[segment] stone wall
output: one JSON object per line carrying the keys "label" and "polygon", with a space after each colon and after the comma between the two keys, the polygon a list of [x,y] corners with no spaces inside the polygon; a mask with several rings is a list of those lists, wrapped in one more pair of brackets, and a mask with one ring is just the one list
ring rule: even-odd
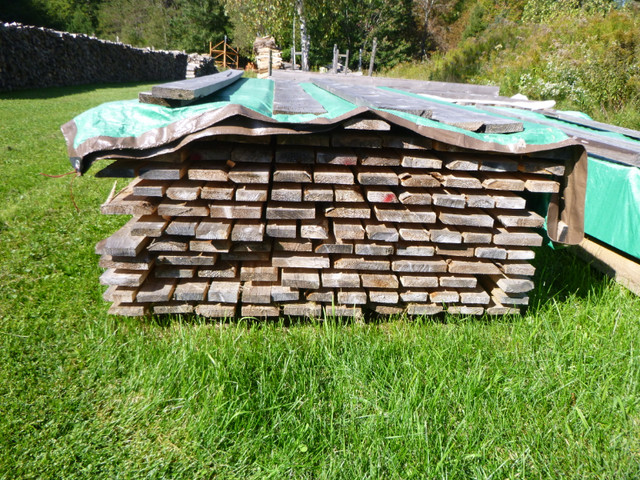
{"label": "stone wall", "polygon": [[147,49],[135,48],[129,45],[101,40],[84,35],[67,33],[48,29],[17,24],[0,23],[0,92],[17,89],[86,84],[177,80],[185,78],[187,59],[187,55],[180,52],[154,51]]}

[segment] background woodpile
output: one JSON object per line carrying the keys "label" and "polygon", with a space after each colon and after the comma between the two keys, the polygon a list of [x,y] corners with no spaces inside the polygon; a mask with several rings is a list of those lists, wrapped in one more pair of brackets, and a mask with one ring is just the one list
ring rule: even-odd
{"label": "background woodpile", "polygon": [[201,55],[196,53],[188,54],[188,62],[186,70],[186,78],[193,78],[218,73],[218,70],[216,66],[215,61],[210,55]]}
{"label": "background woodpile", "polygon": [[0,91],[19,89],[101,83],[135,82],[165,80],[177,80],[185,77],[187,61],[187,55],[179,52],[154,51],[147,49],[141,49],[118,43],[105,41],[78,34],[73,34],[46,29],[15,24],[0,23]]}
{"label": "background woodpile", "polygon": [[282,58],[281,51],[277,46],[274,37],[257,37],[254,43],[254,51],[256,60],[256,64],[258,72],[258,78],[267,78],[269,74],[269,63],[270,61],[272,70],[276,70],[282,68]]}
{"label": "background woodpile", "polygon": [[321,315],[325,312],[358,317],[368,311],[383,314],[436,314],[445,310],[465,314],[511,314],[527,303],[535,268],[529,263],[543,238],[537,231],[544,219],[530,210],[527,198],[559,191],[564,163],[541,158],[473,153],[453,153],[433,150],[431,140],[391,129],[384,121],[351,121],[329,134],[220,138],[211,141],[194,143],[175,153],[145,161],[118,160],[98,175],[136,177],[128,187],[102,206],[102,213],[134,215],[130,222],[95,248],[106,271],[101,278],[113,314],[133,315],[193,312],[210,317],[254,316],[259,317]]}

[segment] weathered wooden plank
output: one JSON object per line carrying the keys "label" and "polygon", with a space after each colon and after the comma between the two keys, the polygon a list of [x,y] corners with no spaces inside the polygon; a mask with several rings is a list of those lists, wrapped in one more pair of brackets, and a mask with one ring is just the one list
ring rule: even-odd
{"label": "weathered wooden plank", "polygon": [[363,197],[359,186],[355,185],[335,185],[334,188],[334,193],[335,201],[343,203],[346,202],[358,202],[356,203],[364,202],[364,197]]}
{"label": "weathered wooden plank", "polygon": [[472,274],[499,274],[500,270],[492,261],[483,259],[469,260],[451,259],[448,265],[448,269],[449,273]]}
{"label": "weathered wooden plank", "polygon": [[441,182],[431,173],[418,170],[414,171],[408,171],[398,172],[398,178],[402,186],[412,187],[436,188],[441,186]]}
{"label": "weathered wooden plank", "polygon": [[438,224],[430,229],[430,237],[431,241],[435,243],[458,244],[462,243],[462,234],[458,229],[451,225],[447,226],[447,225]]}
{"label": "weathered wooden plank", "polygon": [[324,209],[324,216],[327,218],[360,219],[369,219],[371,216],[371,210],[368,203],[336,203],[330,206],[329,206]]}
{"label": "weathered wooden plank", "polygon": [[274,317],[279,317],[280,313],[280,309],[278,306],[268,305],[248,305],[246,304],[241,306],[241,313],[243,317],[267,318]]}
{"label": "weathered wooden plank", "polygon": [[422,168],[438,170],[442,168],[442,159],[433,152],[424,151],[426,152],[411,152],[411,154],[405,154],[402,156],[401,165],[408,168]]}
{"label": "weathered wooden plank", "polygon": [[[459,188],[464,189],[478,189],[483,188],[483,185],[477,177],[462,171],[455,171],[455,172],[444,174],[440,172],[433,172],[431,175],[441,182],[443,187]],[[475,173],[475,175],[479,175],[479,173]]]}
{"label": "weathered wooden plank", "polygon": [[110,315],[114,315],[136,317],[143,316],[148,313],[148,305],[142,304],[133,304],[115,303],[109,308],[108,313]]}
{"label": "weathered wooden plank", "polygon": [[476,288],[478,282],[477,277],[473,276],[453,275],[454,276],[447,275],[443,275],[438,278],[439,286],[446,288]]}
{"label": "weathered wooden plank", "polygon": [[274,97],[272,109],[273,114],[309,114],[320,115],[326,113],[325,108],[309,94],[295,81],[277,80],[274,86]]}
{"label": "weathered wooden plank", "polygon": [[539,228],[544,227],[545,219],[537,213],[524,210],[509,210],[495,209],[490,211],[491,215],[504,227],[516,227]]}
{"label": "weathered wooden plank", "polygon": [[294,252],[313,252],[313,243],[310,239],[297,238],[292,239],[273,239],[273,251]]}
{"label": "weathered wooden plank", "polygon": [[149,303],[168,302],[172,297],[176,284],[176,279],[167,279],[165,280],[158,280],[148,281],[144,283],[138,292],[136,298],[137,302]]}
{"label": "weathered wooden plank", "polygon": [[195,306],[195,314],[205,317],[220,318],[231,318],[235,317],[236,311],[236,305],[213,304],[201,303]]}
{"label": "weathered wooden plank", "polygon": [[444,207],[461,209],[465,207],[467,199],[465,195],[460,193],[456,190],[452,189],[441,189],[443,190],[432,191],[432,194],[431,194],[433,205]]}
{"label": "weathered wooden plank", "polygon": [[139,176],[141,179],[154,180],[179,180],[184,177],[187,171],[188,167],[186,164],[177,164],[154,162],[149,162],[139,168]]}
{"label": "weathered wooden plank", "polygon": [[398,227],[398,233],[402,240],[409,241],[428,242],[431,238],[430,232],[420,225],[400,224]]}
{"label": "weathered wooden plank", "polygon": [[447,264],[444,259],[437,257],[432,257],[427,260],[423,260],[413,259],[409,260],[405,259],[397,258],[392,261],[391,266],[392,270],[398,272],[425,273],[443,273],[447,271]]}
{"label": "weathered wooden plank", "polygon": [[320,305],[313,303],[310,302],[306,303],[288,303],[283,306],[283,314],[288,316],[295,317],[300,317],[317,318],[322,315],[322,308]]}
{"label": "weathered wooden plank", "polygon": [[471,243],[480,244],[488,244],[492,242],[493,235],[493,231],[486,230],[486,229],[470,227],[465,227],[462,232],[463,243],[467,244]]}
{"label": "weathered wooden plank", "polygon": [[159,254],[156,260],[158,265],[187,266],[210,266],[215,264],[218,257],[218,254],[199,253],[195,252],[194,253],[187,252],[180,254]]}
{"label": "weathered wooden plank", "polygon": [[196,227],[194,232],[196,239],[207,240],[227,240],[231,233],[232,221],[228,220],[221,220],[203,219]]}
{"label": "weathered wooden plank", "polygon": [[273,176],[273,182],[288,183],[312,183],[312,176],[311,167],[297,164],[277,164],[274,169]]}
{"label": "weathered wooden plank", "polygon": [[208,278],[235,278],[237,275],[237,271],[238,267],[236,263],[230,262],[223,261],[217,262],[214,266],[206,267],[202,267],[198,269],[197,273],[199,277]]}
{"label": "weathered wooden plank", "polygon": [[396,246],[396,255],[401,256],[411,256],[426,257],[435,256],[436,250],[434,246],[430,244],[421,244],[402,242],[398,242]]}
{"label": "weathered wooden plank", "polygon": [[226,162],[206,162],[202,162],[192,163],[189,167],[187,174],[188,179],[196,181],[219,182],[224,183],[228,181],[228,177],[229,167]]}
{"label": "weathered wooden plank", "polygon": [[207,296],[208,301],[232,304],[237,303],[239,299],[241,283],[239,281],[232,279],[217,279],[211,281]]}
{"label": "weathered wooden plank", "polygon": [[399,184],[398,176],[395,171],[387,167],[370,168],[362,167],[357,167],[357,180],[362,185],[374,185],[378,186],[382,185],[389,186],[395,186]]}
{"label": "weathered wooden plank", "polygon": [[231,200],[234,198],[234,193],[235,189],[234,185],[230,183],[213,182],[209,182],[202,187],[200,195],[201,199],[210,200],[218,200],[222,201]]}
{"label": "weathered wooden plank", "polygon": [[333,262],[333,268],[338,269],[372,271],[390,271],[391,263],[389,260],[375,257],[355,256],[346,256],[334,257]]}
{"label": "weathered wooden plank", "polygon": [[356,242],[354,245],[356,255],[383,256],[392,255],[394,252],[394,246],[389,243],[362,243]]}
{"label": "weathered wooden plank", "polygon": [[392,223],[378,223],[370,221],[364,222],[366,234],[368,239],[374,241],[397,242],[399,238],[399,233],[397,228]]}
{"label": "weathered wooden plank", "polygon": [[184,179],[172,183],[166,190],[166,195],[169,199],[181,201],[193,201],[199,198],[201,190],[204,185],[204,182]]}
{"label": "weathered wooden plank", "polygon": [[356,272],[347,272],[329,269],[322,271],[321,275],[323,288],[360,288],[360,275]]}
{"label": "weathered wooden plank", "polygon": [[243,73],[243,70],[228,70],[224,72],[209,75],[157,85],[152,87],[152,93],[153,97],[177,100],[196,100],[212,94],[228,86],[241,78]]}
{"label": "weathered wooden plank", "polygon": [[235,191],[235,200],[239,202],[265,202],[268,198],[268,189],[267,185],[257,184],[249,184],[247,185],[242,185],[237,187]]}
{"label": "weathered wooden plank", "polygon": [[232,245],[231,241],[227,240],[189,240],[189,250],[193,252],[221,253],[225,253],[230,251]]}
{"label": "weathered wooden plank", "polygon": [[171,200],[164,198],[157,208],[158,215],[165,216],[173,216],[206,217],[210,215],[208,203],[202,200],[186,202],[183,201]]}
{"label": "weathered wooden plank", "polygon": [[246,304],[271,304],[271,284],[262,282],[248,282],[243,284],[242,293],[242,302]]}
{"label": "weathered wooden plank", "polygon": [[374,205],[374,210],[377,220],[382,222],[403,223],[434,223],[436,220],[436,213],[429,207],[417,206],[409,205],[411,206]]}
{"label": "weathered wooden plank", "polygon": [[448,257],[463,257],[468,258],[473,256],[474,252],[474,248],[470,246],[458,244],[447,244],[441,243],[436,245],[436,254],[441,256]]}
{"label": "weathered wooden plank", "polygon": [[312,80],[315,85],[345,100],[358,106],[362,106],[377,109],[389,109],[401,111],[426,118],[431,118],[431,104],[421,99],[364,85],[346,85],[330,80],[316,78]]}
{"label": "weathered wooden plank", "polygon": [[303,197],[302,192],[302,187],[300,184],[288,183],[274,183],[271,188],[271,200],[279,202],[301,202]]}
{"label": "weathered wooden plank", "polygon": [[316,289],[320,288],[320,276],[317,271],[294,268],[283,268],[281,271],[281,284],[286,287],[305,289]]}
{"label": "weathered wooden plank", "polygon": [[362,118],[358,117],[349,119],[342,123],[343,128],[346,130],[353,130],[376,131],[391,131],[391,125],[384,120],[376,119]]}
{"label": "weathered wooden plank", "polygon": [[300,234],[302,238],[313,239],[327,239],[329,236],[329,223],[327,219],[301,220],[300,230]]}
{"label": "weathered wooden plank", "polygon": [[196,268],[193,266],[159,266],[154,269],[154,276],[157,278],[192,278],[196,276]]}
{"label": "weathered wooden plank", "polygon": [[491,228],[494,224],[494,218],[480,210],[468,208],[464,210],[454,209],[449,209],[441,207],[437,207],[435,210],[439,221],[446,225],[462,226],[481,227],[486,227]]}
{"label": "weathered wooden plank", "polygon": [[107,269],[100,277],[100,283],[104,285],[114,285],[126,287],[137,287],[141,286],[148,275],[150,271],[140,271],[117,269]]}
{"label": "weathered wooden plank", "polygon": [[133,195],[133,189],[135,182],[128,186],[114,197],[106,201],[100,208],[101,213],[109,215],[150,215],[156,212],[158,203],[160,202],[160,198],[153,198],[137,196]]}
{"label": "weathered wooden plank", "polygon": [[268,220],[291,219],[313,219],[316,215],[316,211],[315,204],[310,202],[286,203],[288,202],[268,202],[266,210],[266,217]]}
{"label": "weathered wooden plank", "polygon": [[335,218],[332,219],[333,233],[336,239],[341,240],[361,240],[365,238],[365,230],[362,224],[362,222],[356,219],[341,219]]}
{"label": "weathered wooden plank", "polygon": [[103,299],[108,302],[121,303],[131,303],[135,302],[136,296],[139,290],[139,287],[127,287],[112,285],[103,293]]}
{"label": "weathered wooden plank", "polygon": [[519,246],[541,246],[544,238],[539,234],[528,229],[516,228],[498,228],[494,230],[493,241],[496,245]]}
{"label": "weathered wooden plank", "polygon": [[371,187],[371,186],[364,189],[366,196],[367,201],[374,203],[400,203],[395,193],[388,187]]}
{"label": "weathered wooden plank", "polygon": [[300,294],[299,290],[289,287],[278,285],[271,285],[271,295],[272,301],[277,303],[284,302],[297,302],[300,298]]}
{"label": "weathered wooden plank", "polygon": [[377,149],[375,150],[359,150],[358,154],[360,165],[367,166],[376,166],[393,167],[401,165],[401,157],[397,152],[384,149]]}
{"label": "weathered wooden plank", "polygon": [[425,275],[424,273],[416,274],[404,273],[398,276],[403,287],[412,288],[434,288],[438,287],[438,277],[433,275]]}
{"label": "weathered wooden plank", "polygon": [[169,303],[163,304],[158,304],[153,306],[153,310],[154,314],[160,315],[165,314],[188,314],[193,313],[194,307],[192,304],[180,302],[178,303],[173,302]]}
{"label": "weathered wooden plank", "polygon": [[325,240],[320,242],[315,248],[314,250],[316,253],[339,254],[352,254],[354,250],[354,245],[348,242],[344,242],[331,236]]}
{"label": "weathered wooden plank", "polygon": [[248,183],[268,184],[270,182],[271,170],[271,166],[267,164],[239,163],[230,169],[228,175],[230,180],[236,184],[241,183],[241,184]]}
{"label": "weathered wooden plank", "polygon": [[109,269],[134,270],[151,270],[154,263],[154,258],[145,251],[143,251],[135,257],[127,257],[113,256],[104,254],[100,257],[99,264],[100,268]]}
{"label": "weathered wooden plank", "polygon": [[234,242],[260,242],[264,239],[265,225],[261,220],[239,220],[234,223],[231,234],[231,240]]}
{"label": "weathered wooden plank", "polygon": [[259,202],[239,204],[235,202],[217,202],[210,205],[210,215],[212,218],[225,219],[259,219],[262,217],[263,203]]}
{"label": "weathered wooden plank", "polygon": [[329,268],[330,264],[329,257],[325,255],[285,252],[274,252],[272,256],[272,265],[278,267],[304,268],[315,269]]}
{"label": "weathered wooden plank", "polygon": [[276,238],[296,238],[297,234],[297,220],[270,220],[266,226],[266,233],[270,236]]}
{"label": "weathered wooden plank", "polygon": [[149,238],[145,236],[132,235],[131,230],[132,226],[137,222],[138,218],[134,218],[113,234],[102,242],[96,246],[96,253],[100,255],[105,254],[114,256],[135,257],[142,251],[149,242]]}
{"label": "weathered wooden plank", "polygon": [[353,185],[355,182],[353,173],[348,166],[336,165],[316,165],[313,174],[314,183],[327,184]]}
{"label": "weathered wooden plank", "polygon": [[[252,142],[249,144],[244,145],[240,144],[235,144],[232,149],[230,156],[231,164],[236,164],[231,170],[231,172],[235,170],[237,172],[238,163],[251,165],[260,164],[270,164],[273,159],[273,151],[271,147],[272,146],[259,144],[259,142]],[[260,182],[252,182],[255,183],[262,183]],[[261,165],[264,167],[268,165]]]}
{"label": "weathered wooden plank", "polygon": [[303,201],[308,202],[332,202],[334,198],[334,192],[333,188],[329,185],[305,185],[303,188]]}
{"label": "weathered wooden plank", "polygon": [[146,249],[150,252],[184,252],[188,250],[188,242],[185,237],[181,237],[166,235],[154,238]]}
{"label": "weathered wooden plank", "polygon": [[158,180],[142,180],[133,185],[133,195],[142,197],[146,196],[151,197],[163,197],[167,191],[170,184],[170,181]]}
{"label": "weathered wooden plank", "polygon": [[267,262],[246,262],[241,266],[240,275],[240,281],[253,281],[274,282],[278,281],[278,268],[273,266]]}
{"label": "weathered wooden plank", "polygon": [[161,216],[155,215],[142,215],[136,222],[131,225],[131,234],[135,236],[139,236],[156,237],[160,236],[167,226],[169,222]]}
{"label": "weathered wooden plank", "polygon": [[374,274],[364,273],[360,274],[361,279],[362,287],[369,288],[383,288],[397,289],[399,285],[398,277],[393,274],[378,273]]}

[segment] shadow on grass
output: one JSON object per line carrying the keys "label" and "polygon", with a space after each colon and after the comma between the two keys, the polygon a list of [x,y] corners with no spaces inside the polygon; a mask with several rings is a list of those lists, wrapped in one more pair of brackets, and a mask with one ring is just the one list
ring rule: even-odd
{"label": "shadow on grass", "polygon": [[608,277],[596,270],[573,254],[569,248],[554,249],[544,246],[537,249],[535,259],[532,263],[537,268],[534,280],[535,287],[530,296],[530,311],[538,310],[546,302],[552,299],[561,302],[572,296],[579,298],[586,298],[590,292],[602,292],[611,281]]}
{"label": "shadow on grass", "polygon": [[0,100],[31,99],[51,99],[63,97],[70,95],[87,93],[107,88],[112,89],[124,89],[153,83],[153,80],[143,82],[106,84],[93,84],[58,87],[52,87],[17,90],[6,92],[0,92]]}

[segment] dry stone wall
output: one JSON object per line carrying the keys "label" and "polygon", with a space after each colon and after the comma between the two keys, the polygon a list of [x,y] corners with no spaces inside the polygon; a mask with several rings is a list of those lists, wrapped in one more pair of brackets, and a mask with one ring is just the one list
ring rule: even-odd
{"label": "dry stone wall", "polygon": [[185,78],[187,57],[184,53],[135,48],[129,45],[92,38],[86,35],[69,33],[18,24],[0,23],[0,92],[17,89],[87,84],[175,80]]}

